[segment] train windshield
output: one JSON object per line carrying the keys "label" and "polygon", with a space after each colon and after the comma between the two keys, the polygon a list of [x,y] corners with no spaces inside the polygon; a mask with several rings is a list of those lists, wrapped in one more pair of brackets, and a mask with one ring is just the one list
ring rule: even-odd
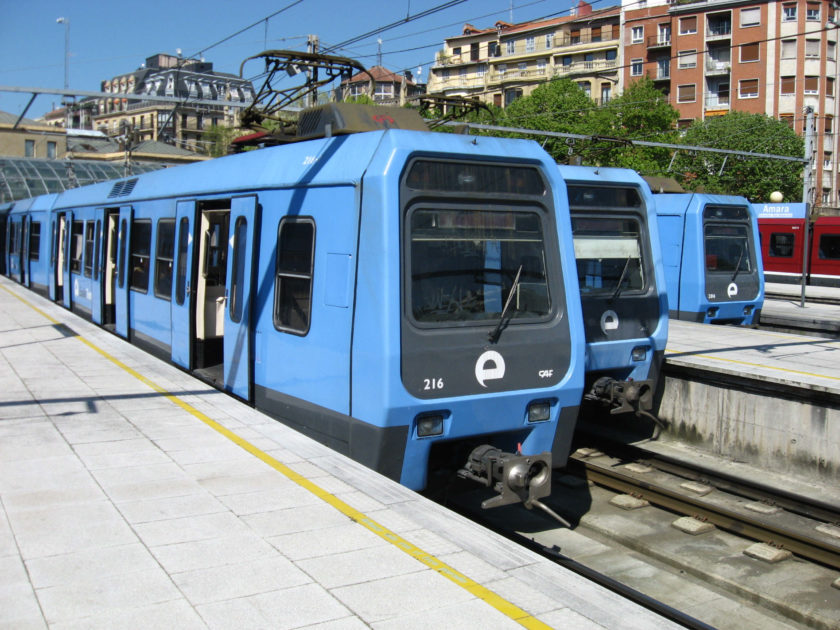
{"label": "train windshield", "polygon": [[748,226],[744,224],[730,224],[708,223],[705,227],[705,248],[706,270],[711,272],[752,273],[752,258],[750,254],[750,242]]}
{"label": "train windshield", "polygon": [[542,219],[536,211],[516,210],[487,210],[420,207],[410,213],[410,282],[411,312],[418,323],[433,323],[442,322],[465,323],[499,319],[507,304],[506,316],[513,320],[546,317],[551,309],[547,278]]}
{"label": "train windshield", "polygon": [[588,217],[572,217],[574,246],[580,290],[583,294],[615,294],[625,291],[639,291],[645,289],[645,278],[642,251],[640,222],[634,218]]}

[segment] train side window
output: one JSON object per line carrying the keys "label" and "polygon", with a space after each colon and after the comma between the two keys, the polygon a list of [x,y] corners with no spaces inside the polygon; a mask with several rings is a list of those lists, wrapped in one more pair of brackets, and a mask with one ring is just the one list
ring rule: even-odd
{"label": "train side window", "polygon": [[92,273],[93,265],[94,235],[94,221],[89,221],[85,223],[84,252],[84,277],[91,277]]}
{"label": "train side window", "polygon": [[119,235],[119,251],[117,263],[118,269],[118,283],[120,288],[123,288],[125,283],[125,261],[126,247],[127,223],[126,219],[122,219],[120,224]]}
{"label": "train side window", "polygon": [[305,336],[310,328],[314,253],[315,225],[311,219],[293,219],[283,218],[279,225],[278,232],[274,308],[274,324],[277,329]]}
{"label": "train side window", "polygon": [[248,227],[246,218],[241,216],[237,218],[234,230],[232,270],[232,289],[230,293],[230,302],[229,306],[231,322],[238,323],[241,321],[243,312],[243,303],[244,275],[247,267],[245,259],[247,248],[247,231]]}
{"label": "train side window", "polygon": [[41,226],[41,222],[32,222],[30,226],[29,245],[29,256],[30,260],[35,261],[39,260]]}
{"label": "train side window", "polygon": [[840,234],[824,234],[820,236],[818,254],[820,259],[829,259],[836,260],[840,259]]}
{"label": "train side window", "polygon": [[162,219],[158,221],[156,248],[155,271],[155,284],[154,291],[156,296],[167,300],[171,299],[174,245],[174,219]]}
{"label": "train side window", "polygon": [[789,258],[793,256],[794,242],[794,235],[789,233],[771,233],[768,249],[769,255],[772,257],[780,257]]}
{"label": "train side window", "polygon": [[80,221],[72,221],[71,243],[70,266],[70,271],[74,273],[80,273],[82,266],[84,230],[84,222]]}
{"label": "train side window", "polygon": [[189,219],[186,217],[181,217],[178,235],[178,260],[176,286],[176,301],[178,305],[182,305],[185,301],[186,291],[187,265],[187,257],[189,241]]}
{"label": "train side window", "polygon": [[131,267],[130,290],[146,293],[148,289],[151,234],[151,220],[132,220],[130,240]]}
{"label": "train side window", "polygon": [[94,280],[99,280],[100,260],[100,250],[102,239],[102,224],[101,220],[97,220],[95,224],[95,247],[93,267],[93,276]]}

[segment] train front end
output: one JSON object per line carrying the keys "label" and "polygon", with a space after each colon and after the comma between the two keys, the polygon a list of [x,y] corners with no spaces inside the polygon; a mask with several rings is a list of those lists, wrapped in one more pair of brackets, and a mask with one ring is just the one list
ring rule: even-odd
{"label": "train front end", "polygon": [[586,376],[585,399],[608,407],[613,415],[628,412],[651,417],[654,395],[667,341],[668,321],[668,306],[653,199],[648,186],[638,174],[628,169],[567,166],[558,166],[567,186],[586,339]]}
{"label": "train front end", "polygon": [[[550,468],[566,464],[583,385],[583,336],[564,186],[547,154],[532,142],[428,133],[388,132],[363,184],[362,239],[369,238],[369,248],[360,242],[359,285],[377,294],[357,301],[354,347],[354,414],[404,434],[399,481],[418,490],[458,474],[493,487],[499,492],[490,505],[535,499],[550,491]],[[376,258],[362,260],[379,246],[388,265],[373,268]],[[374,390],[376,395],[362,402],[361,393]],[[380,351],[388,360],[375,365]],[[372,199],[366,191],[379,191]]]}

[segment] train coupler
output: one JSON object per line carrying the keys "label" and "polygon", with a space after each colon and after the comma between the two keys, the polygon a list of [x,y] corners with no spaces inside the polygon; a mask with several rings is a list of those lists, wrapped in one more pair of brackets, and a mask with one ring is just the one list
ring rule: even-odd
{"label": "train coupler", "polygon": [[619,381],[607,376],[596,379],[590,391],[585,397],[590,400],[596,400],[611,407],[610,414],[632,412],[638,417],[645,417],[653,421],[657,428],[655,438],[659,435],[660,431],[667,428],[667,424],[651,412],[653,405],[654,384],[652,380],[626,381]]}
{"label": "train coupler", "polygon": [[482,502],[482,508],[487,509],[521,502],[529,509],[541,498],[551,494],[551,454],[547,452],[537,455],[525,455],[508,453],[489,445],[481,445],[472,450],[463,468],[458,471],[459,477],[472,480],[495,490],[499,494]]}

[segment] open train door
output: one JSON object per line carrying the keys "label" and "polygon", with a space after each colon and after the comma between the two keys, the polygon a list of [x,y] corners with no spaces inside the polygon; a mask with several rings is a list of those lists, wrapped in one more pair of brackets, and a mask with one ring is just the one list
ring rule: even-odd
{"label": "open train door", "polygon": [[57,261],[58,257],[57,254],[59,246],[58,239],[58,215],[50,212],[48,221],[50,238],[48,257],[49,264],[48,271],[48,290],[49,298],[53,301],[58,301],[62,297],[58,291],[59,284],[57,279],[57,275],[62,272]]}
{"label": "open train door", "polygon": [[73,221],[73,214],[71,210],[64,213],[64,218],[62,226],[63,230],[63,236],[61,243],[63,250],[62,266],[63,304],[69,310],[72,306],[72,297],[73,289],[71,281],[71,255],[73,251],[73,235],[72,231]]}
{"label": "open train door", "polygon": [[226,288],[225,292],[226,304],[224,320],[224,385],[226,390],[243,399],[251,400],[253,373],[252,309],[255,260],[255,235],[258,231],[256,210],[257,200],[255,196],[232,198],[231,203]]}
{"label": "open train door", "polygon": [[130,243],[132,215],[132,208],[129,206],[119,208],[119,213],[117,253],[117,281],[114,299],[115,311],[115,331],[118,335],[127,339],[129,338],[129,295],[130,275],[131,271],[128,267],[130,258]]}
{"label": "open train door", "polygon": [[21,284],[27,287],[30,287],[30,254],[29,256],[30,241],[31,217],[24,215],[21,222],[22,235],[20,247],[20,256]]}
{"label": "open train door", "polygon": [[192,201],[178,201],[176,211],[176,226],[173,294],[171,304],[172,335],[171,342],[171,358],[173,362],[187,369],[192,369],[192,344],[194,336],[193,314],[194,310],[193,270],[194,240],[196,213],[196,203]]}

